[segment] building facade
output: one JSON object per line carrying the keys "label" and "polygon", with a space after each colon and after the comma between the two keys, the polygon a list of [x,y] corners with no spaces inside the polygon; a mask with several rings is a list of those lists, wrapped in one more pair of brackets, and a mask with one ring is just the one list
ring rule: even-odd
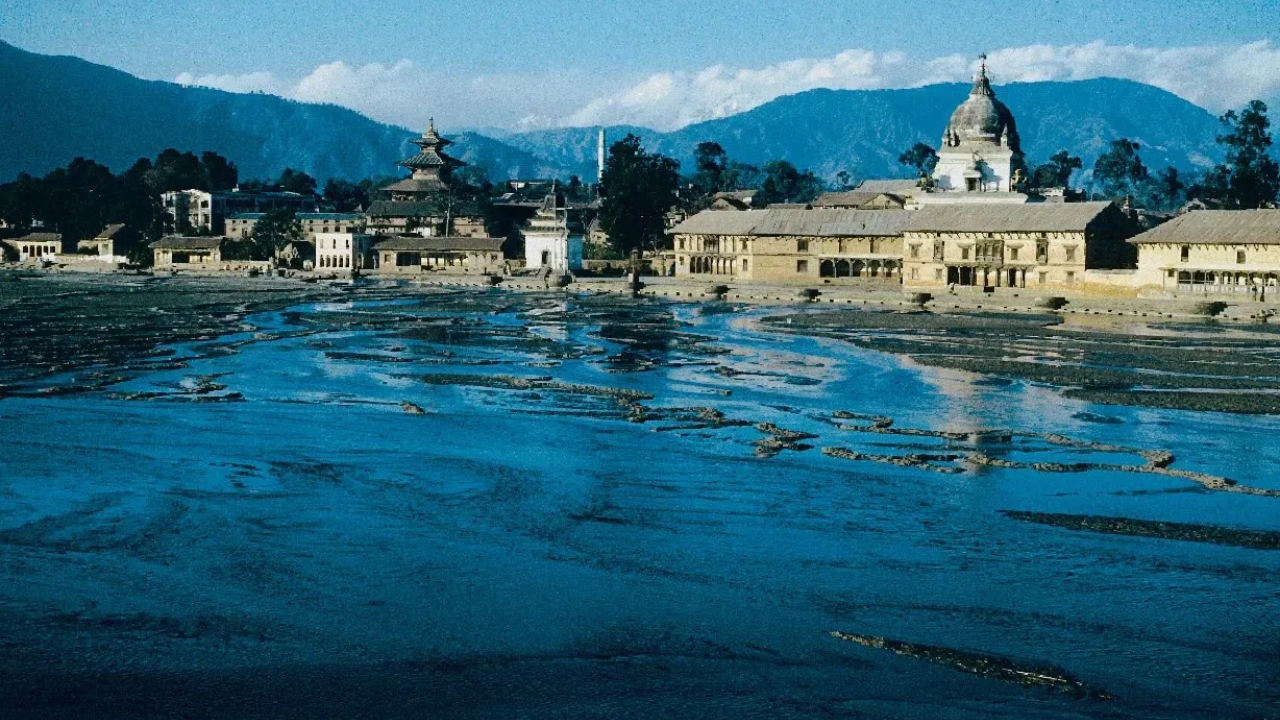
{"label": "building facade", "polygon": [[339,232],[327,232],[315,234],[315,269],[321,271],[358,272],[372,266],[371,251],[375,240],[373,236],[361,233]]}
{"label": "building facade", "polygon": [[381,198],[373,202],[368,210],[366,231],[378,235],[416,235],[424,237],[454,236],[471,237],[482,237],[486,234],[482,218],[452,210],[453,199],[449,192],[453,172],[466,164],[449,156],[444,150],[452,142],[438,135],[432,120],[427,131],[412,142],[420,148],[418,154],[396,164],[410,170],[410,176],[383,189]]}
{"label": "building facade", "polygon": [[[309,242],[315,242],[317,234],[333,232],[340,233],[360,233],[364,231],[365,221],[363,214],[353,213],[316,213],[307,212],[294,214],[302,227],[305,239]],[[251,236],[256,225],[266,213],[236,213],[227,217],[225,223],[227,237],[234,239],[244,239]]]}
{"label": "building facade", "polygon": [[526,268],[546,268],[559,273],[567,273],[583,269],[583,240],[580,235],[575,236],[570,232],[568,212],[561,197],[554,190],[545,197],[540,208],[522,230],[525,246]]}
{"label": "building facade", "polygon": [[1137,289],[1184,295],[1210,294],[1219,295],[1246,295],[1260,299],[1276,299],[1280,277],[1280,210],[1193,210],[1129,240],[1137,250],[1137,269],[1133,281]]}
{"label": "building facade", "polygon": [[388,275],[420,275],[432,273],[461,274],[499,274],[505,271],[502,249],[503,240],[499,238],[474,238],[403,236],[382,240],[373,246],[372,252],[378,273]]}
{"label": "building facade", "polygon": [[230,215],[241,213],[261,213],[276,209],[288,209],[298,213],[315,212],[319,209],[316,196],[287,192],[248,193],[237,190],[212,192],[197,190],[168,191],[161,195],[162,205],[177,227],[184,217],[187,226],[193,229],[222,234],[227,233],[226,220]]}
{"label": "building facade", "polygon": [[1136,232],[1136,224],[1113,203],[1044,203],[1021,205],[943,205],[926,207],[908,213],[910,219],[903,228],[905,284],[912,287],[933,288],[953,286],[1084,289],[1087,270],[1132,267],[1132,255],[1125,241]]}
{"label": "building facade", "polygon": [[221,262],[221,245],[225,238],[217,237],[186,237],[173,236],[163,238],[151,244],[154,260],[154,266],[158,269],[178,270],[183,269],[210,270],[218,269]]}
{"label": "building facade", "polygon": [[18,262],[39,261],[54,261],[56,257],[62,250],[62,235],[55,233],[49,233],[37,232],[18,238],[4,240],[3,244],[11,248],[11,254],[16,255]]}
{"label": "building facade", "polygon": [[910,213],[895,210],[873,211],[850,209],[770,209],[736,212],[704,211],[673,228],[677,276],[706,276],[747,281],[793,283],[901,283],[902,230]]}

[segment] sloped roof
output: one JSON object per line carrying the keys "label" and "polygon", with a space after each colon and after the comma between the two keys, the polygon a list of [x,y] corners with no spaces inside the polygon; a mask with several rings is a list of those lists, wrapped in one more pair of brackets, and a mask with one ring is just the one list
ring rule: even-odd
{"label": "sloped roof", "polygon": [[772,208],[764,210],[751,210],[739,212],[703,211],[679,224],[671,232],[677,234],[760,236],[856,237],[861,236],[883,237],[900,235],[911,213],[895,210],[859,210],[843,208],[805,209],[787,209]]}
{"label": "sloped roof", "polygon": [[432,237],[400,236],[385,240],[374,245],[373,250],[402,251],[499,251],[504,243],[504,238],[474,237]]}
{"label": "sloped roof", "polygon": [[920,190],[918,179],[872,179],[859,182],[853,189],[855,191],[879,194],[885,193],[903,195],[911,195]]}
{"label": "sloped roof", "polygon": [[94,239],[99,240],[103,240],[112,239],[127,226],[124,224],[112,224],[107,226],[104,230],[97,234]]}
{"label": "sloped roof", "polygon": [[1133,244],[1164,243],[1184,245],[1195,244],[1224,244],[1235,245],[1258,244],[1280,244],[1280,210],[1198,210],[1186,213],[1128,240]]}
{"label": "sloped roof", "polygon": [[211,250],[219,247],[224,238],[220,237],[182,237],[173,236],[163,238],[152,243],[150,247],[154,249],[187,250]]}
{"label": "sloped roof", "polygon": [[439,215],[439,209],[434,203],[422,202],[374,201],[371,205],[367,214],[371,217],[388,217],[397,218],[420,217],[424,218]]}
{"label": "sloped roof", "polygon": [[1114,207],[1113,203],[1101,202],[1079,203],[993,204],[960,204],[930,205],[914,211],[904,211],[909,220],[902,229],[907,232],[1081,232],[1101,214]]}
{"label": "sloped roof", "polygon": [[808,209],[768,209],[766,218],[754,227],[751,234],[755,236],[809,236],[822,237],[895,236],[900,235],[910,216],[909,212],[892,210],[860,210],[840,208]]}
{"label": "sloped roof", "polygon": [[48,242],[61,242],[62,236],[57,233],[35,232],[18,238],[14,238],[9,241],[14,242],[31,242],[35,243]]}
{"label": "sloped roof", "polygon": [[670,232],[676,234],[711,235],[747,235],[763,220],[769,211],[762,210],[728,211],[707,210],[693,215],[675,226]]}
{"label": "sloped roof", "polygon": [[383,188],[384,191],[399,192],[410,192],[425,193],[438,192],[443,190],[447,187],[443,181],[435,179],[420,179],[408,178]]}

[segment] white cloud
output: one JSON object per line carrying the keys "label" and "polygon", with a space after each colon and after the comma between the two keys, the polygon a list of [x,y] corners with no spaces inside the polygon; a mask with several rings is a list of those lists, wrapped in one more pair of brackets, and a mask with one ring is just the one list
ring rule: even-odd
{"label": "white cloud", "polygon": [[177,76],[173,82],[183,85],[213,88],[238,93],[263,92],[277,94],[283,90],[284,86],[271,72],[254,72],[243,74],[208,75],[196,76],[189,72],[184,72]]}
{"label": "white cloud", "polygon": [[[958,54],[919,59],[903,53],[851,49],[827,58],[802,58],[756,68],[729,67],[720,63],[700,70],[665,72],[626,80],[578,71],[460,76],[420,67],[409,61],[355,66],[339,61],[322,65],[298,81],[283,80],[268,71],[234,75],[179,75],[176,82],[240,92],[264,91],[303,101],[332,103],[353,109],[379,120],[420,129],[432,115],[445,127],[490,126],[521,130],[570,125],[633,124],[668,130],[749,110],[780,96],[817,88],[860,89],[915,87],[942,82],[968,81],[976,67],[976,59]],[[1252,98],[1280,98],[1280,47],[1268,40],[1239,45],[1146,48],[1092,43],[1081,45],[1032,45],[991,51],[988,63],[996,83],[1119,77],[1158,86],[1214,111],[1240,106]]]}
{"label": "white cloud", "polygon": [[[852,48],[830,58],[798,59],[759,68],[729,68],[720,64],[695,72],[682,71],[654,74],[631,87],[593,100],[564,119],[571,125],[636,124],[667,130],[752,109],[780,96],[817,88],[856,89],[915,87],[942,82],[968,81],[976,68],[975,59],[957,55],[916,60],[900,52],[879,53]],[[1162,49],[1107,45],[1101,42],[1067,46],[1036,45],[992,51],[988,63],[996,83],[1087,79],[1101,77],[1126,78],[1160,87],[1214,111],[1240,106],[1252,99],[1280,95],[1280,50],[1269,40],[1237,46],[1200,46]]]}
{"label": "white cloud", "polygon": [[603,80],[574,72],[511,74],[492,74],[461,77],[423,68],[406,59],[387,65],[376,63],[356,67],[340,60],[322,65],[297,81],[283,81],[267,71],[237,75],[199,75],[185,71],[174,80],[180,84],[206,86],[234,92],[263,91],[304,102],[334,104],[352,109],[378,120],[417,129],[425,128],[429,118],[434,116],[445,129],[463,126],[491,126],[519,130],[546,128],[558,124],[560,118],[609,88]]}

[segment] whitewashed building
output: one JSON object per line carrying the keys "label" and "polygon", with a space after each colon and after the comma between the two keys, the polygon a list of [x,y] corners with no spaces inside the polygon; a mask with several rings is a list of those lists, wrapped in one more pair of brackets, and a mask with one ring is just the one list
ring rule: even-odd
{"label": "whitewashed building", "polygon": [[368,260],[375,238],[369,234],[329,232],[330,233],[315,233],[315,269],[321,271],[334,270],[344,272],[358,271],[370,266]]}
{"label": "whitewashed building", "polygon": [[548,268],[556,272],[565,273],[583,269],[583,240],[581,236],[571,234],[569,226],[567,209],[562,207],[557,193],[553,192],[545,198],[541,207],[524,229],[526,268]]}
{"label": "whitewashed building", "polygon": [[1028,198],[1018,187],[1025,174],[1025,160],[1013,114],[995,95],[987,75],[985,56],[969,96],[953,113],[943,135],[934,172],[932,193],[917,195],[917,201],[925,205],[932,201],[1026,202]]}

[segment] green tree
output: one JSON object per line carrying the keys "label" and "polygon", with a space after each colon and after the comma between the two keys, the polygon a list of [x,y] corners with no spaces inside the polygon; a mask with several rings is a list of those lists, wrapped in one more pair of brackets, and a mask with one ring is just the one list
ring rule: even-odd
{"label": "green tree", "polygon": [[665,215],[677,202],[676,191],[679,185],[679,164],[676,160],[644,150],[639,137],[629,133],[624,139],[612,145],[605,165],[601,190],[603,196],[599,216],[600,223],[616,250],[624,255],[650,247],[656,247],[665,240]]}
{"label": "green tree", "polygon": [[1071,156],[1067,150],[1062,150],[1050,157],[1048,162],[1036,167],[1030,178],[1032,187],[1037,188],[1069,188],[1071,176],[1077,170],[1083,169],[1082,158]]}
{"label": "green tree", "polygon": [[849,190],[852,186],[852,174],[848,171],[843,169],[837,172],[836,177],[839,190],[844,191]]}
{"label": "green tree", "polygon": [[238,185],[239,175],[237,167],[226,158],[212,151],[204,151],[201,157],[201,166],[207,181],[207,189],[214,191],[224,191],[233,189]]}
{"label": "green tree", "polygon": [[303,171],[286,168],[279,177],[276,183],[277,188],[281,191],[308,195],[315,194],[318,184],[315,179]]}
{"label": "green tree", "polygon": [[938,162],[938,156],[935,149],[924,143],[918,142],[908,150],[899,155],[898,161],[900,165],[914,168],[920,177],[931,177]]}
{"label": "green tree", "polygon": [[1177,168],[1170,165],[1157,173],[1148,183],[1146,204],[1153,208],[1161,210],[1174,210],[1181,206],[1185,200],[1186,183],[1184,183]]}
{"label": "green tree", "polygon": [[1108,151],[1099,157],[1094,167],[1093,181],[1103,197],[1116,198],[1127,194],[1137,195],[1148,179],[1149,172],[1139,156],[1140,144],[1125,138],[1121,138],[1111,142]]}
{"label": "green tree", "polygon": [[43,181],[24,172],[20,174],[15,181],[0,186],[0,219],[20,231],[28,230],[35,219],[43,219],[45,210]]}
{"label": "green tree", "polygon": [[1226,163],[1218,166],[1216,175],[1205,183],[1206,189],[1217,194],[1230,208],[1253,209],[1274,205],[1280,197],[1280,166],[1270,153],[1272,138],[1266,104],[1255,99],[1240,112],[1228,111],[1219,120],[1230,129],[1227,133],[1218,137],[1216,141],[1226,147]]}
{"label": "green tree", "polygon": [[810,171],[801,171],[789,162],[784,160],[775,160],[764,164],[765,177],[759,190],[753,200],[753,207],[764,207],[778,203],[804,203],[814,200],[824,189],[823,182]]}
{"label": "green tree", "polygon": [[248,258],[228,258],[233,259],[268,260],[274,257],[276,253],[290,243],[302,240],[304,236],[303,229],[293,210],[282,208],[278,208],[267,212],[256,224],[249,240],[234,243],[234,245],[247,246]]}
{"label": "green tree", "polygon": [[726,152],[720,144],[715,142],[701,142],[696,147],[694,153],[695,174],[692,180],[698,191],[704,195],[711,195],[718,192],[735,189],[727,186],[726,181],[729,175],[729,160]]}
{"label": "green tree", "polygon": [[155,193],[191,189],[210,190],[208,173],[197,157],[191,152],[184,153],[169,147],[159,154],[147,177],[148,183]]}
{"label": "green tree", "polygon": [[324,200],[338,212],[355,212],[368,209],[371,202],[369,180],[356,183],[338,179],[329,179],[326,184],[323,193]]}

